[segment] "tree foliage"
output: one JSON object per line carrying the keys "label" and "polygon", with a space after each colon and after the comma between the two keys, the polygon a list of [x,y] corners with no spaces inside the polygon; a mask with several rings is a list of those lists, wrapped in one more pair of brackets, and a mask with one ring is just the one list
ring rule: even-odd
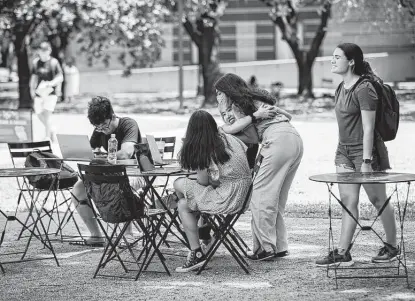
{"label": "tree foliage", "polygon": [[162,35],[160,26],[168,12],[161,0],[120,0],[116,1],[100,0],[1,0],[0,5],[0,31],[9,30],[13,35],[18,65],[20,103],[24,102],[23,107],[29,107],[30,96],[27,92],[30,74],[28,48],[28,42],[36,36],[42,26],[47,29],[46,36],[52,39],[59,36],[59,47],[65,48],[71,34],[82,29],[82,34],[78,42],[82,43],[81,49],[86,55],[91,64],[97,60],[101,60],[108,65],[110,58],[108,51],[110,47],[118,47],[120,53],[118,58],[126,67],[125,74],[129,74],[132,68],[150,66],[159,58],[163,44]]}
{"label": "tree foliage", "polygon": [[336,3],[335,9],[333,9],[333,21],[338,22],[343,22],[349,20],[365,20],[363,30],[368,31],[377,31],[384,34],[398,30],[400,30],[407,33],[412,44],[415,44],[415,0],[380,0],[376,1],[354,0],[337,0]]}
{"label": "tree foliage", "polygon": [[116,47],[120,52],[118,59],[122,64],[126,66],[125,75],[130,74],[131,69],[150,66],[159,59],[164,43],[162,37],[161,24],[165,19],[169,12],[161,0],[130,0],[108,1],[92,0],[94,1],[86,1],[85,8],[79,12],[83,21],[83,28],[82,35],[77,41],[82,44],[81,50],[86,53],[90,63],[94,62],[97,59],[102,59],[105,64],[108,64],[110,57],[107,50],[111,47]]}

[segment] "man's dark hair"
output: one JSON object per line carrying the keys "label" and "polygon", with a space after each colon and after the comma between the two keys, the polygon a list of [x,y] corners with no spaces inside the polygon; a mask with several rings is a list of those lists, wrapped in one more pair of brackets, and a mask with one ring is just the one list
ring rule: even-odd
{"label": "man's dark hair", "polygon": [[110,100],[108,98],[101,96],[96,96],[92,98],[92,99],[88,104],[88,118],[91,124],[93,125],[97,125],[102,124],[105,120],[110,119],[113,117],[114,113]]}
{"label": "man's dark hair", "polygon": [[215,121],[211,114],[202,110],[197,110],[191,115],[188,125],[185,138],[179,156],[182,167],[186,169],[197,170],[207,169],[210,165],[212,161],[217,164],[222,164],[226,162],[230,159],[230,155],[227,153],[226,148],[230,147],[219,132]]}

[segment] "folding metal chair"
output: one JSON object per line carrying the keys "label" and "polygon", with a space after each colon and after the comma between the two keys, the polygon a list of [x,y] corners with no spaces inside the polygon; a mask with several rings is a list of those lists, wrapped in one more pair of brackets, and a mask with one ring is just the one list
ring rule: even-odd
{"label": "folding metal chair", "polygon": [[[64,192],[71,193],[72,186],[63,186],[58,182],[56,186],[53,187],[53,204],[52,209],[48,210],[46,208],[40,218],[48,217],[47,227],[47,231],[49,234],[60,235],[60,240],[63,241],[65,237],[71,238],[78,237],[82,237],[80,229],[73,215],[73,210],[71,207],[70,197],[66,196]],[[53,152],[49,141],[41,141],[39,142],[13,143],[8,143],[8,146],[13,166],[14,167],[22,167],[27,156],[35,151]],[[35,189],[24,179],[16,178],[19,190],[20,190],[17,202],[17,206],[19,206],[22,199],[23,199],[28,210],[28,215],[26,218],[25,225],[29,228],[28,224],[34,208],[29,203],[24,194],[33,191],[37,194],[47,191],[43,189]],[[78,235],[63,235],[63,229],[71,220],[74,224]],[[52,223],[56,225],[56,229],[53,233],[49,233]],[[25,227],[22,227],[18,237],[19,240],[25,231]],[[59,208],[64,205],[67,205],[64,213],[59,212]],[[58,202],[58,195],[62,196],[62,201]],[[54,216],[56,210],[56,218]]]}
{"label": "folding metal chair", "polygon": [[240,210],[233,214],[219,214],[213,215],[201,212],[208,220],[213,229],[214,233],[213,237],[214,241],[206,256],[206,262],[198,269],[197,274],[200,274],[205,268],[219,247],[219,246],[223,244],[242,269],[249,275],[248,264],[242,255],[246,255],[246,246],[247,246],[234,227],[238,219],[247,209],[250,199],[253,187],[253,183],[258,172],[263,159],[263,155],[258,154],[252,173],[252,181],[249,187],[249,189],[242,206]]}
{"label": "folding metal chair", "polygon": [[[136,195],[130,185],[125,166],[115,165],[90,165],[78,164],[79,172],[85,186],[88,199],[91,205],[92,210],[101,230],[104,234],[107,242],[95,272],[94,276],[124,278],[137,280],[142,272],[146,271],[154,256],[156,254],[163,266],[166,273],[171,275],[165,263],[165,259],[159,250],[160,243],[157,239],[161,224],[164,220],[166,211],[158,209],[148,209],[145,205],[145,201],[142,196]],[[132,277],[121,275],[99,274],[101,269],[108,267],[107,270],[116,271],[116,269],[113,265],[109,266],[111,262],[118,262],[124,272],[127,273],[133,271],[137,273]],[[128,242],[124,236],[128,227],[133,223],[140,231],[143,234],[133,242]],[[113,225],[113,228],[108,231],[102,222]],[[125,247],[120,248],[121,241],[125,241]],[[133,263],[133,268],[128,265]]]}

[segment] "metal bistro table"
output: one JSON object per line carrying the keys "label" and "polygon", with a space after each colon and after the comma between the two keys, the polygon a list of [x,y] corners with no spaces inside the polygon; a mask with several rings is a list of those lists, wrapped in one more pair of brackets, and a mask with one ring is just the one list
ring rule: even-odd
{"label": "metal bistro table", "polygon": [[[141,172],[139,168],[133,168],[132,165],[126,167],[127,176],[131,177],[144,177],[146,184],[143,190],[143,197],[151,193],[159,200],[159,202],[166,210],[171,222],[167,225],[165,225],[166,230],[162,237],[161,242],[166,242],[165,240],[169,232],[173,235],[184,245],[189,248],[187,238],[178,221],[178,211],[177,209],[172,213],[162,201],[160,195],[155,188],[153,184],[157,177],[182,176],[188,176],[193,175],[197,172],[182,170],[177,172],[177,167],[172,167],[173,172],[169,173],[169,167],[156,168],[150,172]],[[171,228],[173,226],[180,234],[180,236],[173,232]]]}
{"label": "metal bistro table", "polygon": [[[40,208],[37,208],[36,204],[40,194],[36,194],[36,198],[34,192],[35,188],[31,188],[29,192],[31,203],[34,209],[34,215],[30,214],[33,221],[32,225],[28,226],[23,222],[17,218],[18,203],[14,214],[9,215],[0,208],[0,214],[4,216],[6,221],[0,239],[0,249],[3,242],[5,235],[8,222],[12,221],[16,221],[31,233],[30,235],[24,251],[20,252],[15,252],[4,254],[0,254],[2,256],[9,256],[18,254],[22,254],[20,260],[16,260],[4,262],[0,262],[0,268],[4,274],[5,272],[2,265],[7,264],[37,260],[54,259],[59,267],[59,263],[50,240],[49,239],[45,226],[41,219],[41,212],[43,212],[44,206],[53,187],[58,178],[60,170],[52,168],[0,168],[0,178],[4,178],[13,177],[17,178],[22,177],[28,188],[32,187],[27,182],[27,176],[51,175],[54,179],[51,184],[43,201]],[[52,253],[53,257],[43,257],[39,258],[25,259],[32,237],[37,239]]]}
{"label": "metal bistro table", "polygon": [[[415,174],[404,173],[370,172],[366,173],[358,172],[347,172],[343,173],[332,173],[315,175],[308,178],[312,181],[326,183],[329,194],[329,207],[328,211],[329,219],[329,251],[334,250],[334,243],[332,229],[332,216],[331,201],[333,196],[344,210],[354,219],[360,229],[355,235],[351,243],[353,243],[361,231],[372,231],[379,239],[383,241],[379,234],[373,228],[373,226],[395,194],[396,198],[400,225],[400,256],[398,256],[398,262],[397,267],[388,265],[380,264],[364,267],[343,267],[337,266],[331,267],[327,267],[327,275],[329,278],[329,270],[333,268],[337,289],[338,285],[337,280],[340,279],[366,278],[405,278],[409,288],[408,274],[405,251],[404,230],[404,224],[410,190],[411,182],[415,181]],[[369,226],[362,225],[358,220],[346,207],[334,193],[333,188],[334,183],[341,184],[386,184],[388,183],[395,184],[395,188],[387,198],[385,203],[378,213],[376,217]],[[364,275],[338,276],[336,271],[341,270],[397,269],[397,274],[379,275]],[[407,183],[406,196],[404,200],[400,199],[398,192],[398,183]],[[401,265],[403,269],[403,273],[399,273]]]}

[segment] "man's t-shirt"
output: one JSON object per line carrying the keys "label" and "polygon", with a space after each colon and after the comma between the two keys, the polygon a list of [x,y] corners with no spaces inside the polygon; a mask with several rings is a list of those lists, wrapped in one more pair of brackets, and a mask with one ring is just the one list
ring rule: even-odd
{"label": "man's t-shirt", "polygon": [[354,145],[363,143],[363,128],[361,114],[361,110],[374,111],[377,109],[378,97],[372,84],[367,81],[360,83],[352,92],[352,87],[349,89],[345,89],[343,85],[335,99],[335,110],[339,131],[339,142],[343,145]]}
{"label": "man's t-shirt", "polygon": [[[135,120],[128,117],[124,117],[119,119],[119,123],[114,133],[118,142],[118,150],[120,150],[123,143],[128,142],[141,143],[141,135],[138,126],[137,122]],[[94,130],[90,139],[90,143],[92,148],[96,148],[103,147],[108,152],[108,141],[112,135],[107,135],[103,133]]]}
{"label": "man's t-shirt", "polygon": [[[43,81],[50,81],[54,79],[58,74],[63,74],[62,69],[57,59],[56,59],[52,57],[50,59],[45,62],[44,62],[38,58],[34,60],[32,73],[38,76],[38,87],[42,80]],[[58,90],[59,84],[56,88],[55,86],[54,89],[51,93],[51,95],[59,95],[60,88]]]}

